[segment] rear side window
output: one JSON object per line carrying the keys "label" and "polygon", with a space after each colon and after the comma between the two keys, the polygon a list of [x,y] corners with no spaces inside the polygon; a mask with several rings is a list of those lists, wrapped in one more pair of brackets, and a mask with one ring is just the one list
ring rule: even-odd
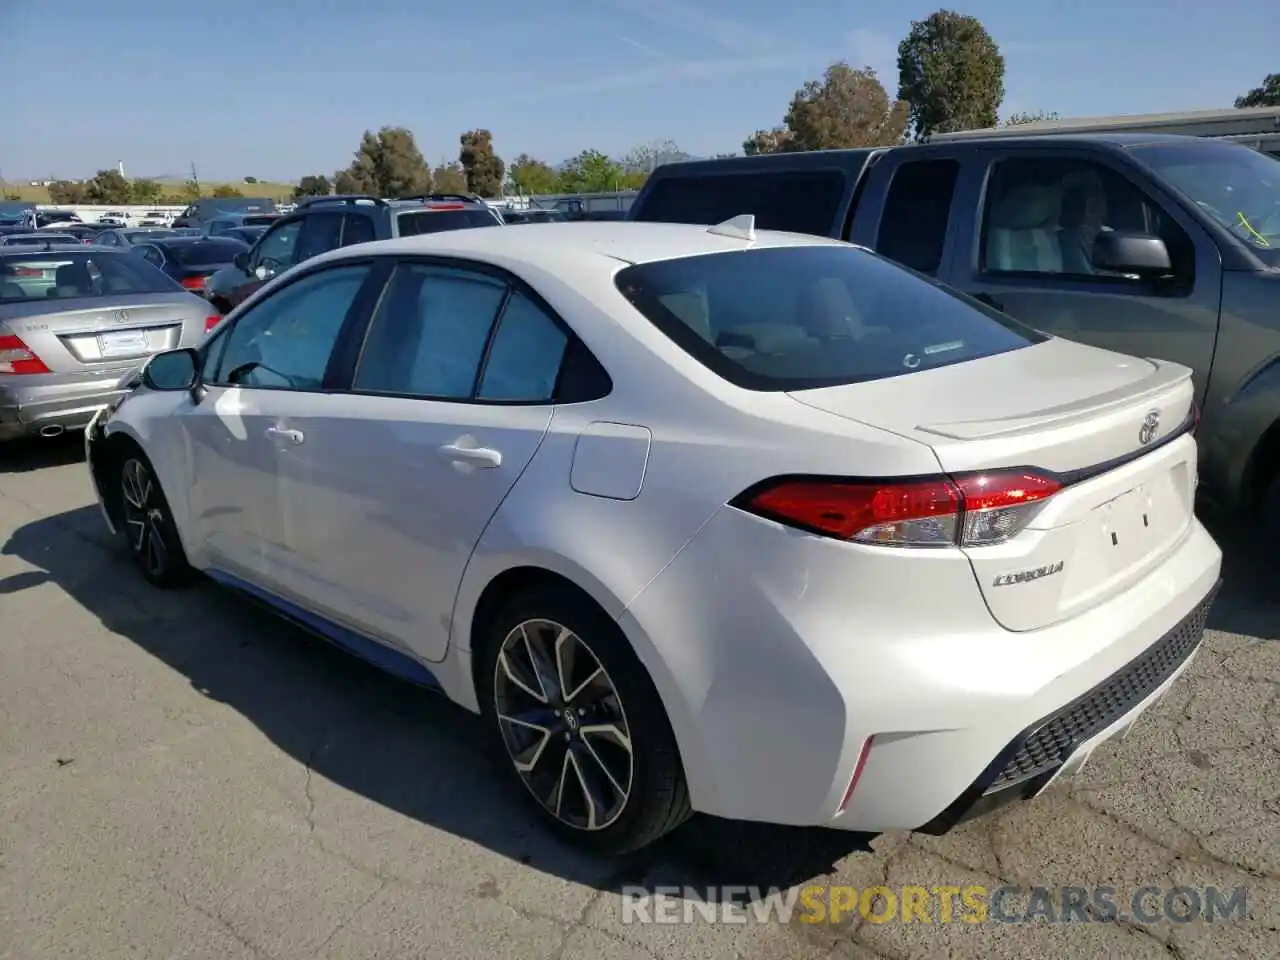
{"label": "rear side window", "polygon": [[941,265],[959,166],[955,160],[932,160],[903,163],[894,173],[886,199],[876,244],[877,251],[886,257],[922,273],[934,276]]}
{"label": "rear side window", "polygon": [[727,381],[752,390],[797,390],[888,378],[998,354],[1043,341],[1045,337],[936,283],[922,279],[881,258],[847,245],[807,245],[711,254],[639,264],[618,271],[617,289],[648,319],[682,348]]}
{"label": "rear side window", "polygon": [[495,215],[487,209],[468,208],[460,210],[417,211],[400,214],[397,221],[400,236],[408,236],[475,227],[498,226],[499,222]]}
{"label": "rear side window", "polygon": [[669,176],[656,179],[641,204],[635,219],[642,221],[717,225],[742,214],[754,214],[757,228],[826,236],[831,233],[839,215],[843,214],[842,203],[846,188],[846,177],[836,169],[777,173],[752,173],[702,176]]}

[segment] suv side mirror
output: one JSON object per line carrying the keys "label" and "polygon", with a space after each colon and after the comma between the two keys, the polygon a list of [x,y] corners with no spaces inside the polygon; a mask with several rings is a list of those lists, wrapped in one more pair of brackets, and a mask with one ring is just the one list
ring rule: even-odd
{"label": "suv side mirror", "polygon": [[240,252],[235,255],[232,262],[234,266],[242,272],[249,273],[249,252]]}
{"label": "suv side mirror", "polygon": [[1161,238],[1144,233],[1120,231],[1103,231],[1096,236],[1092,252],[1092,262],[1095,267],[1110,272],[1136,275],[1144,279],[1153,279],[1169,276],[1173,271],[1170,254],[1165,243]]}
{"label": "suv side mirror", "polygon": [[159,391],[188,391],[193,389],[198,381],[198,355],[194,349],[184,348],[156,354],[147,362],[142,371],[142,382],[149,389]]}

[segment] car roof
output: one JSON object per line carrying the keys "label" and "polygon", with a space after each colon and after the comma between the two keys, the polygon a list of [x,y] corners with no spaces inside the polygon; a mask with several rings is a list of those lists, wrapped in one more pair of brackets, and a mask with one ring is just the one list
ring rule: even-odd
{"label": "car roof", "polygon": [[338,260],[363,254],[452,256],[487,262],[518,271],[523,266],[551,271],[593,259],[612,262],[611,269],[621,263],[633,264],[705,254],[772,247],[842,245],[840,241],[815,236],[758,230],[753,241],[717,234],[705,225],[642,222],[588,221],[539,224],[536,229],[473,228],[439,232],[365,243],[328,252],[316,260]]}

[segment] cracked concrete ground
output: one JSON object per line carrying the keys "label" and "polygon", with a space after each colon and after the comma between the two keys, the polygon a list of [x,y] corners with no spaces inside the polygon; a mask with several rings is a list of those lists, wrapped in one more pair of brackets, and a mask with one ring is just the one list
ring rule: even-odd
{"label": "cracked concrete ground", "polygon": [[[1274,562],[1240,535],[1215,526],[1227,549],[1227,581],[1202,652],[1186,676],[1125,741],[1101,749],[1084,772],[1042,798],[962,826],[943,838],[897,835],[866,838],[696,820],[656,850],[617,864],[568,853],[539,830],[520,798],[501,791],[476,721],[444,701],[391,680],[208,585],[175,595],[153,591],[129,570],[102,530],[75,443],[0,449],[0,959],[9,960],[236,958],[328,960],[731,958],[742,960],[950,957],[1272,958],[1280,954],[1280,629]],[[623,924],[622,885],[807,884],[1112,886],[1121,902],[1141,885],[1247,887],[1249,917],[1214,923],[925,924]]]}

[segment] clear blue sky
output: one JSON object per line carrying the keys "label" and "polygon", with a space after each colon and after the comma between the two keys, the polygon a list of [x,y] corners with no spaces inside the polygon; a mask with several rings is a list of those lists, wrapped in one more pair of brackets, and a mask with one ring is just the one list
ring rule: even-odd
{"label": "clear blue sky", "polygon": [[[0,0],[0,173],[7,178],[78,177],[123,160],[130,176],[180,174],[194,161],[204,179],[291,179],[346,166],[363,130],[389,124],[409,126],[430,162],[456,158],[459,133],[476,126],[492,129],[498,153],[509,159],[522,151],[555,163],[588,147],[619,155],[639,142],[669,138],[694,155],[735,150],[754,129],[778,123],[794,90],[836,58],[877,68],[891,95],[896,91],[896,46],[913,19],[923,18],[940,4],[803,0],[498,0],[463,3],[416,0]],[[1270,0],[974,0],[953,6],[982,20],[1007,57],[1005,113],[1044,110],[1068,116],[1224,107],[1280,67],[1280,6]]]}

